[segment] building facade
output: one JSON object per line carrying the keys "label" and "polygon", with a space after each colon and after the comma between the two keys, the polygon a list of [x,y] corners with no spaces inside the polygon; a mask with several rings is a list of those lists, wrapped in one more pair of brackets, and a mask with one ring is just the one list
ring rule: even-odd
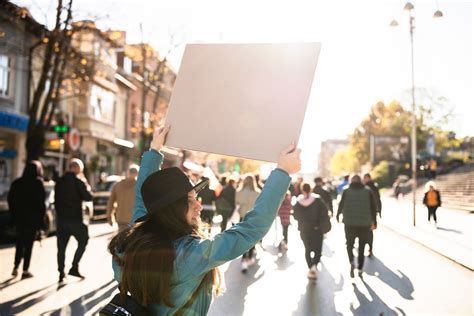
{"label": "building facade", "polygon": [[349,145],[349,141],[347,140],[335,139],[332,139],[321,142],[321,147],[319,155],[318,168],[318,172],[319,176],[324,177],[328,177],[331,175],[330,170],[330,166],[331,160],[335,154],[339,151],[348,149]]}
{"label": "building facade", "polygon": [[31,48],[36,42],[41,40],[46,31],[45,27],[34,20],[26,9],[17,6],[7,1],[1,1],[0,6],[0,210],[7,208],[6,198],[12,181],[21,175],[25,164],[26,154],[25,145],[28,122],[27,110],[28,96],[28,62]]}

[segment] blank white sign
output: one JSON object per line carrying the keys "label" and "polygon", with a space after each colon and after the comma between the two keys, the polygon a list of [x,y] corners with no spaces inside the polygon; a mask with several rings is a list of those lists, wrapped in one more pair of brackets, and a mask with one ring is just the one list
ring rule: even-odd
{"label": "blank white sign", "polygon": [[272,162],[276,162],[280,151],[293,141],[297,142],[299,138],[310,93],[321,46],[321,43],[280,43],[276,44],[187,44],[172,95],[165,124],[171,124],[171,129],[168,135],[166,145],[173,147]]}

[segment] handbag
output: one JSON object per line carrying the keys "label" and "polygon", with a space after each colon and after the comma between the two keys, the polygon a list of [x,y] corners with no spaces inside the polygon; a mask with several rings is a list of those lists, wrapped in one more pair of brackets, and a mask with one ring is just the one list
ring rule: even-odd
{"label": "handbag", "polygon": [[[99,316],[109,316],[113,315],[118,316],[145,316],[149,315],[147,308],[138,303],[134,298],[127,294],[124,301],[121,298],[121,294],[117,293],[110,302],[99,311]],[[174,315],[182,315],[184,309],[189,308],[192,304],[196,298],[199,291],[205,284],[206,277],[204,277],[199,285],[196,289],[191,295],[186,304],[181,307],[176,311]]]}
{"label": "handbag", "polygon": [[146,308],[135,301],[130,295],[126,295],[124,301],[121,300],[121,293],[117,293],[110,302],[99,311],[99,315],[102,316],[116,315],[119,316],[145,316],[149,314]]}
{"label": "handbag", "polygon": [[321,216],[320,220],[320,224],[319,227],[322,233],[323,234],[324,234],[328,233],[331,229],[332,227],[329,216],[326,210],[325,215]]}

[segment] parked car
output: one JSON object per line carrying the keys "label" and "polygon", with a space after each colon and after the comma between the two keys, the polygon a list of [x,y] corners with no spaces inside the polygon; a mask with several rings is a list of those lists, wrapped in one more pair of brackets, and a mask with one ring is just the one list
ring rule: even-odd
{"label": "parked car", "polygon": [[123,178],[122,176],[114,175],[110,175],[102,182],[97,185],[93,193],[93,211],[92,220],[105,219],[107,216],[107,204],[110,197],[113,185],[122,180]]}

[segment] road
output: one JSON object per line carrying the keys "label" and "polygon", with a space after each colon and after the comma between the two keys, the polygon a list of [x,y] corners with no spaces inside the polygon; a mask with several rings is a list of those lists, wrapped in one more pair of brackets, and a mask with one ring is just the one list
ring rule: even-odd
{"label": "road", "polygon": [[[290,227],[290,250],[283,256],[275,246],[277,233],[273,227],[263,242],[264,250],[258,249],[259,261],[245,274],[240,273],[240,263],[238,259],[222,266],[221,270],[224,281],[225,293],[215,299],[210,309],[209,316],[227,315],[403,315],[473,315],[473,272],[458,265],[410,240],[382,227],[376,231],[374,250],[375,257],[366,260],[364,279],[350,279],[342,224],[333,223],[333,228],[325,240],[320,274],[316,282],[308,282],[303,249],[295,224]],[[31,270],[35,277],[27,280],[10,279],[10,274],[13,261],[14,249],[11,245],[3,245],[0,250],[0,315],[92,315],[103,305],[116,290],[110,265],[110,255],[105,251],[107,243],[114,233],[106,223],[96,223],[89,228],[91,237],[80,268],[82,273],[88,277],[84,281],[70,276],[64,285],[58,287],[56,265],[56,240],[54,236],[35,244]],[[72,259],[75,242],[71,242],[67,255],[67,263]]]}

